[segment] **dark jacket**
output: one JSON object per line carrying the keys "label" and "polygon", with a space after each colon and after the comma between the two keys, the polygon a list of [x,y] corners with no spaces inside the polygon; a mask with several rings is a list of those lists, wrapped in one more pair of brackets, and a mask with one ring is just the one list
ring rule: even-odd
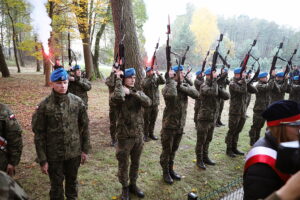
{"label": "dark jacket", "polygon": [[[244,173],[243,179],[244,195],[244,200],[252,200],[263,199],[284,185],[284,182],[270,166],[266,164],[260,163],[256,163],[249,167]],[[277,144],[274,137],[268,132],[267,132],[264,138],[262,138],[255,143],[254,146],[255,147],[261,146],[270,148],[277,151]]]}

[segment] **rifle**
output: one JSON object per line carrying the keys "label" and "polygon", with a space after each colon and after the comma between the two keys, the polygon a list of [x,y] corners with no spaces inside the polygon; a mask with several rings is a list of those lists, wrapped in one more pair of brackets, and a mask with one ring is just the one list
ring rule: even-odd
{"label": "rifle", "polygon": [[284,74],[284,78],[289,72],[290,70],[290,66],[292,69],[292,60],[295,54],[296,56],[297,52],[297,49],[294,49],[294,51],[292,55],[288,61],[286,67]]}
{"label": "rifle", "polygon": [[256,62],[258,63],[258,68],[255,73],[251,80],[246,84],[250,84],[256,80],[260,72],[260,68],[261,68],[259,61],[259,58],[255,58],[254,56],[250,56],[256,61],[252,64],[252,71]]}
{"label": "rifle", "polygon": [[169,72],[172,64],[171,61],[171,47],[169,43],[169,36],[171,33],[170,20],[170,16],[168,16],[168,17],[167,33],[166,33],[167,35],[166,50],[167,69],[167,72],[165,76],[166,78],[166,80],[169,76]]}
{"label": "rifle", "polygon": [[155,63],[156,57],[156,52],[159,46],[159,40],[161,39],[158,39],[158,42],[156,44],[155,50],[152,57],[151,66],[152,71]]}
{"label": "rifle", "polygon": [[204,60],[203,60],[201,72],[202,74],[204,72],[206,63],[207,61],[207,57],[209,56],[210,52],[211,51],[208,51]]}
{"label": "rifle", "polygon": [[271,78],[272,71],[275,70],[276,64],[278,58],[282,60],[284,60],[278,56],[278,55],[280,51],[280,48],[281,50],[283,46],[283,42],[281,42],[277,50],[277,51],[273,57],[272,64],[271,63],[270,74],[269,72]]}
{"label": "rifle", "polygon": [[230,49],[229,49],[226,54],[225,58],[221,57],[223,56],[219,54],[219,56],[221,60],[223,63],[223,65],[221,69],[221,74],[224,69],[226,65],[229,69],[230,68],[230,64],[227,63],[227,58],[230,53]]}
{"label": "rifle", "polygon": [[241,66],[242,68],[240,73],[240,77],[242,77],[243,72],[246,70],[247,64],[251,55],[252,48],[256,45],[257,39],[255,39],[251,45],[251,46],[244,58],[242,62],[241,61]]}
{"label": "rifle", "polygon": [[212,63],[211,72],[211,81],[213,78],[213,71],[217,70],[216,69],[216,65],[219,54],[218,50],[219,48],[220,43],[223,39],[223,34],[221,33],[218,41],[218,45],[217,45],[213,55]]}
{"label": "rifle", "polygon": [[186,57],[187,52],[188,52],[190,47],[188,45],[186,49],[186,50],[183,56],[181,61],[181,65],[184,65]]}

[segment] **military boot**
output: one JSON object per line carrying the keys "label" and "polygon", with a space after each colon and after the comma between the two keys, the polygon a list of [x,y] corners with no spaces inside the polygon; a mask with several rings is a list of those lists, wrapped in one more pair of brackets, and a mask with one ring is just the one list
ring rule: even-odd
{"label": "military boot", "polygon": [[157,138],[153,133],[150,133],[149,136],[150,139],[154,140],[158,140],[158,136]]}
{"label": "military boot", "polygon": [[170,161],[169,166],[169,173],[172,179],[173,178],[175,180],[181,180],[181,176],[175,172],[173,167],[174,165],[174,161]]}
{"label": "military boot", "polygon": [[237,149],[237,144],[234,144],[232,150],[234,154],[239,155],[244,155],[244,152],[241,151]]}
{"label": "military boot", "polygon": [[129,187],[129,192],[135,195],[140,198],[144,198],[145,195],[144,194],[136,185],[137,184],[130,184]]}
{"label": "military boot", "polygon": [[173,184],[174,181],[173,181],[172,177],[171,177],[168,169],[163,169],[163,176],[164,182],[169,184]]}
{"label": "military boot", "polygon": [[121,200],[130,200],[129,191],[129,187],[123,187],[122,189]]}
{"label": "military boot", "polygon": [[197,155],[197,160],[196,165],[200,168],[205,170],[206,168],[206,167],[203,160],[203,155],[199,155],[198,157]]}
{"label": "military boot", "polygon": [[232,148],[227,146],[226,153],[228,156],[233,158],[237,156],[235,154],[232,149]]}
{"label": "military boot", "polygon": [[203,160],[204,163],[208,165],[212,165],[212,166],[216,164],[215,161],[211,160],[208,156],[209,155],[204,155]]}

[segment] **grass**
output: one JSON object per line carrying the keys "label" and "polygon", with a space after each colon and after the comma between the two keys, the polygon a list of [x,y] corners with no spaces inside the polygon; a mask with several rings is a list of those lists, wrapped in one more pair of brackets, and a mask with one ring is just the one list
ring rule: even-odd
{"label": "grass", "polygon": [[[138,185],[142,188],[146,195],[144,199],[167,200],[187,199],[187,193],[195,189],[199,197],[233,180],[242,175],[244,161],[242,157],[234,158],[230,158],[225,155],[225,137],[228,129],[227,126],[215,129],[213,141],[210,146],[210,157],[217,162],[216,166],[209,167],[204,171],[197,168],[195,164],[195,155],[196,133],[194,126],[193,118],[194,110],[194,100],[189,99],[187,121],[184,135],[175,159],[175,170],[184,177],[181,181],[177,181],[171,186],[164,184],[162,180],[162,172],[159,162],[159,158],[161,151],[161,146],[160,141],[153,141],[145,143],[143,153],[141,158]],[[104,83],[100,81],[94,81],[92,90],[89,93],[89,109],[91,142],[93,148],[86,164],[80,167],[78,179],[79,179],[79,199],[92,200],[100,200],[111,199],[120,195],[121,189],[117,176],[117,161],[115,157],[115,149],[109,146],[110,138],[109,132],[108,109],[108,90]],[[19,181],[32,199],[48,199],[48,192],[50,188],[49,178],[41,173],[38,164],[35,163],[35,151],[30,121],[36,105],[47,95],[50,93],[50,88],[43,87],[44,81],[44,76],[40,73],[33,72],[34,69],[26,73],[18,74],[12,69],[12,78],[0,78],[0,102],[8,104],[14,111],[23,128],[23,139],[24,147],[21,162],[17,168],[17,174],[15,178]],[[252,115],[253,99],[248,111],[250,116],[247,120],[239,141],[239,148],[244,151],[249,150],[249,138],[248,133],[252,120]],[[155,134],[159,137],[161,126],[162,113],[164,106],[163,99],[161,98],[160,110],[155,129]],[[228,118],[228,100],[223,111],[222,121],[227,124]],[[99,68],[106,74],[110,74],[110,68],[106,67]],[[134,197],[131,199],[138,199]]]}

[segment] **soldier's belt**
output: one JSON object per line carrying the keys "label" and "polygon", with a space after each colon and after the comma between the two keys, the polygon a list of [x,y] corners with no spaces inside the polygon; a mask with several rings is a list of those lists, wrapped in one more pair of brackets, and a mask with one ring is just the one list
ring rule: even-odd
{"label": "soldier's belt", "polygon": [[0,135],[0,150],[6,152],[7,140],[6,140],[2,137]]}

